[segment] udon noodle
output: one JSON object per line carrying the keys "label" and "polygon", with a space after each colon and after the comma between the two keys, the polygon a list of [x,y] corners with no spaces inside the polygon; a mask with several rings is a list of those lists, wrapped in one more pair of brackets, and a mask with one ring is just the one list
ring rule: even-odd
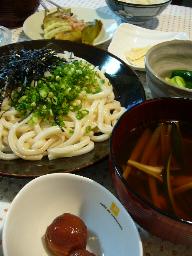
{"label": "udon noodle", "polygon": [[94,149],[95,142],[101,142],[108,139],[116,122],[125,110],[118,101],[114,99],[113,87],[105,76],[103,72],[96,68],[96,71],[104,82],[101,86],[101,91],[93,94],[85,94],[85,92],[81,92],[75,102],[81,102],[82,108],[86,110],[87,114],[81,119],[77,118],[74,112],[70,111],[67,115],[63,116],[65,126],[62,128],[55,124],[50,124],[40,119],[35,123],[31,123],[32,113],[24,118],[21,115],[14,107],[10,105],[10,98],[5,98],[1,106],[0,119],[0,159],[9,160],[20,158],[27,160],[39,160],[48,155],[49,160],[58,158],[69,157],[85,154]]}

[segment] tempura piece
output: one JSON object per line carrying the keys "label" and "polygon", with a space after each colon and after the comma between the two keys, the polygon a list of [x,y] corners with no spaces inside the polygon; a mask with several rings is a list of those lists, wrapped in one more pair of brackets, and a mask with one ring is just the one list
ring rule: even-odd
{"label": "tempura piece", "polygon": [[56,11],[48,14],[44,17],[43,23],[44,37],[46,39],[53,39],[66,40],[85,43],[88,44],[92,44],[95,39],[99,34],[102,28],[102,22],[99,20],[95,20],[92,22],[86,22],[82,20],[79,20],[71,11],[71,9],[64,9],[60,10],[60,9]]}

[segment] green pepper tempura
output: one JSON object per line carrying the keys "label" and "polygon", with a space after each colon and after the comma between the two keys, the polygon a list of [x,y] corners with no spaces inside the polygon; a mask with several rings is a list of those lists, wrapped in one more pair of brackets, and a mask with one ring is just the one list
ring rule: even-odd
{"label": "green pepper tempura", "polygon": [[35,123],[39,120],[46,120],[50,123],[57,124],[61,127],[64,127],[63,116],[68,114],[69,111],[75,112],[77,119],[81,119],[88,114],[88,110],[82,109],[81,100],[78,96],[86,97],[86,94],[93,94],[97,93],[101,91],[101,85],[104,81],[100,78],[97,72],[94,67],[90,64],[84,61],[80,60],[66,63],[64,62],[60,64],[55,68],[51,70],[40,79],[37,81],[32,83],[24,88],[20,87],[13,91],[11,97],[11,105],[25,117],[32,113],[32,117],[31,122]]}

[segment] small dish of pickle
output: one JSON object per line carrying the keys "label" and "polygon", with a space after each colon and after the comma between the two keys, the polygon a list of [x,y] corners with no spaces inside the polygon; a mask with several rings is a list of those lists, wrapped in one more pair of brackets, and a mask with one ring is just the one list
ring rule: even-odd
{"label": "small dish of pickle", "polygon": [[158,44],[149,49],[146,55],[145,60],[146,80],[149,87],[151,91],[152,97],[175,97],[192,98],[192,53],[191,49],[192,45],[192,40],[173,40],[171,41],[166,41]]}

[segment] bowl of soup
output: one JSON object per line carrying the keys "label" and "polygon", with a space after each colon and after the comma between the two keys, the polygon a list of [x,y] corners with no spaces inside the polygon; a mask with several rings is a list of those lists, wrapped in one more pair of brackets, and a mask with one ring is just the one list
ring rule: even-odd
{"label": "bowl of soup", "polygon": [[192,241],[192,160],[192,114],[191,110],[192,106],[192,100],[180,98],[159,98],[146,101],[136,106],[125,112],[116,125],[113,131],[110,142],[110,170],[114,187],[120,200],[137,223],[152,234],[158,236],[163,239],[176,243],[191,245]]}

